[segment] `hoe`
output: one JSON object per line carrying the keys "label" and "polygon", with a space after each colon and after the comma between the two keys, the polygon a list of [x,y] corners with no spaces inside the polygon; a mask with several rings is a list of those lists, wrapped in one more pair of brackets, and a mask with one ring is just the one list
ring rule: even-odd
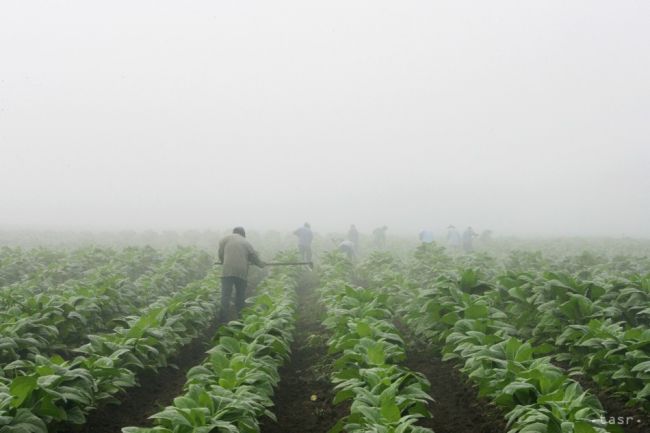
{"label": "hoe", "polygon": [[[301,265],[305,265],[309,266],[310,269],[313,270],[313,262],[311,261],[305,262],[297,261],[295,262],[270,262],[266,263],[266,266],[288,266]],[[220,262],[216,262],[215,264],[221,265],[224,263]]]}

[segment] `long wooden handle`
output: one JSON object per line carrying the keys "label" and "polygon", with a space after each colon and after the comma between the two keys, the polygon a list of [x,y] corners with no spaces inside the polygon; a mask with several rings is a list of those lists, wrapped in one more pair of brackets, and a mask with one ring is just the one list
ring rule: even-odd
{"label": "long wooden handle", "polygon": [[[271,262],[269,263],[265,263],[266,266],[274,266],[293,265],[306,265],[313,266],[313,262]],[[223,263],[221,262],[215,262],[215,264],[219,265],[223,265]]]}

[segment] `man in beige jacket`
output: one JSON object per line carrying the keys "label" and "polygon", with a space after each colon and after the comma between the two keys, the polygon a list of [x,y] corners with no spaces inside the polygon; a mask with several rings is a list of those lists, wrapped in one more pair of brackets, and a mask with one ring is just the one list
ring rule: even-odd
{"label": "man in beige jacket", "polygon": [[249,263],[263,268],[265,264],[261,259],[250,243],[245,237],[245,231],[243,227],[236,227],[231,234],[220,240],[218,254],[220,262],[223,264],[221,281],[222,283],[220,319],[223,323],[229,320],[230,301],[234,286],[235,292],[235,306],[238,316],[243,308],[245,301],[245,294],[247,286],[247,279]]}

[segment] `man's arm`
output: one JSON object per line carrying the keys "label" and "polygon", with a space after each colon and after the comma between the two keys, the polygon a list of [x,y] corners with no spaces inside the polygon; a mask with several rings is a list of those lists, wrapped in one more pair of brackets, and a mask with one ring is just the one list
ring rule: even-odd
{"label": "man's arm", "polygon": [[249,253],[248,255],[250,263],[251,263],[261,268],[265,267],[266,263],[260,259],[259,255],[255,249],[254,249],[250,243],[248,243],[248,247]]}

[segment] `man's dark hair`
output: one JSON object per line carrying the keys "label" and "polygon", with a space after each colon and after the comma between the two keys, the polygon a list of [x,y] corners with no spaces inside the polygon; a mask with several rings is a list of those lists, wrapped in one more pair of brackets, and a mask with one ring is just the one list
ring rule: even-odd
{"label": "man's dark hair", "polygon": [[233,233],[241,235],[242,237],[246,237],[245,231],[243,227],[239,226],[233,229]]}

